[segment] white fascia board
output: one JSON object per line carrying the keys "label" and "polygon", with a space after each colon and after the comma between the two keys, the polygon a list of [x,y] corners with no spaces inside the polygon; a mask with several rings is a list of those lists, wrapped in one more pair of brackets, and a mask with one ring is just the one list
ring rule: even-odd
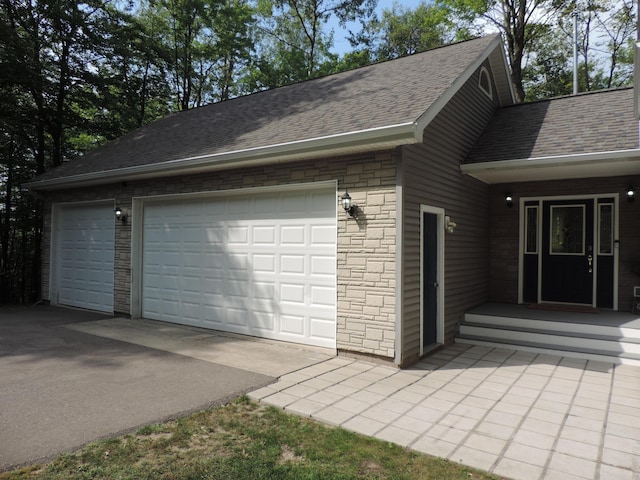
{"label": "white fascia board", "polygon": [[[497,49],[499,53],[498,54],[501,59],[501,63],[500,74],[503,75],[507,85],[509,89],[509,97],[508,101],[499,106],[511,105],[515,104],[515,94],[513,85],[509,71],[508,63],[506,55],[504,48],[501,43],[500,48]],[[489,60],[494,71],[494,78],[497,70],[495,63],[493,55],[489,55]]]}
{"label": "white fascia board", "polygon": [[198,173],[217,170],[222,168],[239,167],[262,164],[277,163],[286,161],[311,159],[326,156],[331,156],[369,150],[377,150],[422,141],[418,138],[415,121],[400,124],[298,141],[200,156],[182,158],[163,162],[76,175],[46,180],[31,182],[25,185],[29,190],[53,190],[76,186],[88,186],[115,182],[173,175]]}
{"label": "white fascia board", "polygon": [[454,96],[470,78],[473,74],[484,62],[497,47],[502,50],[501,37],[497,34],[494,39],[476,59],[459,75],[449,88],[420,116],[416,122],[416,133],[422,142],[422,132],[436,116],[451,100]]}
{"label": "white fascia board", "polygon": [[640,175],[640,149],[542,157],[479,163],[461,165],[461,172],[489,184],[512,182],[532,181],[577,178],[609,177],[623,175]]}

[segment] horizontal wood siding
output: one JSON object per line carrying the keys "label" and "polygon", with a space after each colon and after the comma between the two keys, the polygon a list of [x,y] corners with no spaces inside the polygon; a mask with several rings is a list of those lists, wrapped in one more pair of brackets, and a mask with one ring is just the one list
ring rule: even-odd
{"label": "horizontal wood siding", "polygon": [[[619,206],[619,310],[630,311],[633,292],[633,286],[640,286],[640,277],[632,273],[629,262],[640,259],[640,201],[630,202],[626,201],[625,188],[629,185],[640,185],[640,176],[633,177],[621,177],[578,179],[538,182],[529,182],[493,185],[490,188],[490,270],[489,297],[491,301],[511,303],[518,303],[519,209],[519,199],[523,197],[586,195],[617,193],[620,195]],[[508,192],[514,196],[514,208],[506,208],[503,195]]]}
{"label": "horizontal wood siding", "polygon": [[458,225],[454,234],[445,234],[445,342],[452,342],[464,310],[486,301],[488,294],[488,185],[460,173],[460,165],[483,130],[498,105],[478,88],[478,73],[477,71],[424,131],[423,144],[402,147],[402,276],[401,310],[402,320],[402,363],[409,363],[418,357],[420,344],[420,205],[427,205],[442,208]]}

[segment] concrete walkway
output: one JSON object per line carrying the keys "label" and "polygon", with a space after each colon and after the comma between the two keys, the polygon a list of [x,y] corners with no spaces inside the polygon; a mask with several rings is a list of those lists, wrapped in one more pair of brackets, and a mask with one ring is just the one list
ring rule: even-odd
{"label": "concrete walkway", "polygon": [[515,479],[597,479],[640,480],[640,367],[624,366],[556,356],[478,346],[453,345],[407,370],[403,370],[344,358],[335,358],[283,376],[276,383],[248,394],[255,400],[362,434],[393,442],[417,451],[447,459]]}

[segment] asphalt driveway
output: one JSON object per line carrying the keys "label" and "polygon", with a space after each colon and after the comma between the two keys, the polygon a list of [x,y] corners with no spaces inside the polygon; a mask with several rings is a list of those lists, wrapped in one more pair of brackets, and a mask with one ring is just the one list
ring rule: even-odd
{"label": "asphalt driveway", "polygon": [[[165,347],[153,348],[143,343],[144,329],[151,333],[162,324],[146,321],[143,328],[137,327],[137,341],[120,340],[116,331],[124,320],[89,312],[45,306],[31,307],[0,307],[0,471],[19,465],[34,463],[77,448],[94,440],[133,430],[143,425],[157,422],[222,403],[242,394],[273,382],[278,374],[270,375],[250,369],[250,362],[239,368],[201,359],[196,355],[174,353],[168,340]],[[243,348],[242,357],[251,358],[251,348],[237,346],[238,339],[233,339],[235,348]],[[307,365],[326,359],[321,355],[304,359]],[[201,346],[203,334],[201,330],[197,336]],[[99,326],[99,333],[93,333],[93,325]],[[215,343],[223,345],[225,341],[218,338]]]}

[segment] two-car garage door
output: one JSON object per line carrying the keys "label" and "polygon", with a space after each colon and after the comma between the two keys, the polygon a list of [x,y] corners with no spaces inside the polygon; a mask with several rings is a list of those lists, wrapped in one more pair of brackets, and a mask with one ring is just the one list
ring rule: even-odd
{"label": "two-car garage door", "polygon": [[142,315],[148,318],[306,344],[335,348],[336,320],[336,216],[335,189],[309,189],[304,190],[211,197],[187,198],[144,202],[141,250],[142,248]]}

